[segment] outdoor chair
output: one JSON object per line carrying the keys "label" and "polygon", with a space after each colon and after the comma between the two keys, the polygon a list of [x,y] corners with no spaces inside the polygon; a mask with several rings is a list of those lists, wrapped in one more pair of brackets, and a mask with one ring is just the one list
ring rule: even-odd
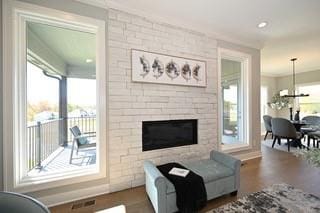
{"label": "outdoor chair", "polygon": [[273,137],[272,128],[272,124],[271,123],[272,117],[268,115],[264,115],[263,117],[265,129],[266,129],[266,133],[264,139],[265,141],[267,137],[270,132],[272,135],[272,139]]}
{"label": "outdoor chair", "polygon": [[[277,139],[279,144],[280,144],[281,139],[287,139],[288,148],[288,152],[290,152],[290,145],[293,141],[298,140],[299,142],[303,136],[303,134],[299,132],[297,132],[295,127],[289,120],[282,118],[274,118],[271,120],[272,126],[272,130],[274,138],[272,146],[272,149],[274,146]],[[298,143],[301,144],[301,143],[302,142]]]}
{"label": "outdoor chair", "polygon": [[86,133],[81,133],[81,132],[78,126],[73,126],[70,130],[74,137],[72,144],[70,159],[69,163],[71,164],[72,163],[73,155],[75,145],[76,143],[76,151],[78,155],[79,148],[80,149],[84,149],[89,148],[96,147],[96,142],[91,138],[95,137],[95,133],[90,132]]}

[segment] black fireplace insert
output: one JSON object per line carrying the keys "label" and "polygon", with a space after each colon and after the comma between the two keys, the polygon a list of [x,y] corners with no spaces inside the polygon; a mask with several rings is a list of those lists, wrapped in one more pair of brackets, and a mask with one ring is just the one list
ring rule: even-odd
{"label": "black fireplace insert", "polygon": [[197,132],[197,119],[191,119],[187,120],[173,120],[151,121],[142,121],[142,135],[143,151],[147,151],[151,150],[167,148],[181,146],[196,144],[198,139]]}

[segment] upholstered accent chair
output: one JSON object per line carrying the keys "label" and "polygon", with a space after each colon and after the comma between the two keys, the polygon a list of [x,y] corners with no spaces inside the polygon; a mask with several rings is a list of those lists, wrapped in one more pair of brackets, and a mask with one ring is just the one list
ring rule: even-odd
{"label": "upholstered accent chair", "polygon": [[21,194],[10,192],[0,192],[0,212],[9,213],[50,213],[49,209],[43,204],[32,197]]}
{"label": "upholstered accent chair", "polygon": [[272,129],[272,125],[271,123],[272,117],[268,115],[264,115],[263,117],[265,129],[266,129],[266,133],[264,139],[265,141],[267,137],[270,132],[272,134],[272,138],[273,138]]}
{"label": "upholstered accent chair", "polygon": [[295,127],[289,120],[282,118],[274,118],[271,120],[272,126],[272,130],[274,137],[272,148],[274,147],[276,141],[277,139],[279,144],[281,143],[281,139],[287,139],[288,148],[288,152],[290,152],[290,145],[293,140],[301,140],[301,139],[303,136],[303,134],[299,132],[297,132]]}
{"label": "upholstered accent chair", "polygon": [[[313,140],[313,147],[317,146],[319,149],[320,131],[320,117],[318,116],[307,116],[302,119],[302,120],[306,122],[308,125],[304,127],[301,128],[302,132],[307,135],[307,144],[309,148],[311,140]],[[316,143],[317,141],[317,145]]]}

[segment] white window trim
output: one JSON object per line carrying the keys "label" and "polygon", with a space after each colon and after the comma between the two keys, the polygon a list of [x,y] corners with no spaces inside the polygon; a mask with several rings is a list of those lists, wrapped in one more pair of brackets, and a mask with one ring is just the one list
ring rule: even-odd
{"label": "white window trim", "polygon": [[[253,148],[252,139],[252,113],[251,115],[252,109],[252,76],[252,70],[251,65],[252,59],[251,55],[241,52],[223,48],[218,48],[218,119],[218,149],[224,152],[229,153],[240,151],[249,150]],[[243,143],[228,145],[221,145],[222,137],[223,122],[221,116],[223,108],[222,92],[221,81],[221,59],[227,59],[235,61],[241,62],[241,70],[242,84],[243,94],[245,94],[242,105],[244,109],[242,110],[243,124],[242,123],[244,132],[243,138]],[[248,72],[242,72],[246,70]]]}
{"label": "white window trim", "polygon": [[[263,103],[261,97],[262,99],[262,90],[265,89],[266,89],[266,95],[267,101],[268,103],[269,91],[269,87],[266,85],[261,85],[260,90],[260,106],[262,109],[263,104],[262,106]],[[262,116],[263,111],[260,109],[261,113],[260,111],[261,127],[261,136],[264,136],[265,134],[265,130],[263,118],[263,114]],[[269,114],[269,110],[267,106],[266,111],[266,113],[263,113],[267,115]]]}
{"label": "white window trim", "polygon": [[[14,0],[3,1],[3,51],[3,117],[4,121],[3,130],[3,156],[4,178],[4,188],[9,191],[24,192],[31,192],[55,187],[70,184],[103,178],[107,178],[107,157],[106,153],[107,147],[107,137],[106,133],[107,125],[107,91],[106,81],[107,83],[105,48],[105,21],[94,19],[43,7]],[[25,97],[17,96],[26,85],[21,83],[25,73],[20,71],[26,69],[26,42],[25,33],[21,33],[21,27],[25,30],[25,20],[37,20],[37,22],[49,22],[57,26],[62,26],[81,31],[95,33],[97,45],[96,56],[97,102],[97,141],[98,139],[97,148],[97,169],[77,172],[71,171],[60,175],[40,177],[36,179],[22,179],[22,175],[24,171],[19,170],[23,158],[17,151],[17,147],[20,147],[22,139],[24,133],[20,134],[21,130],[25,128],[25,122],[20,122],[24,117],[25,109],[21,111],[21,104],[25,103]]]}

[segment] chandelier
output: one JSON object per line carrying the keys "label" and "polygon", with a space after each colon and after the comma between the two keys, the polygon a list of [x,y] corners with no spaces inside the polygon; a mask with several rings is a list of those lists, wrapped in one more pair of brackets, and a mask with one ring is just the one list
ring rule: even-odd
{"label": "chandelier", "polygon": [[292,61],[293,67],[293,78],[292,76],[293,81],[292,79],[293,85],[293,90],[292,94],[287,94],[282,97],[285,97],[292,98],[305,97],[309,96],[309,94],[305,94],[301,93],[302,94],[296,94],[295,86],[296,82],[295,66],[295,60],[296,62],[297,58],[293,58],[289,60]]}

